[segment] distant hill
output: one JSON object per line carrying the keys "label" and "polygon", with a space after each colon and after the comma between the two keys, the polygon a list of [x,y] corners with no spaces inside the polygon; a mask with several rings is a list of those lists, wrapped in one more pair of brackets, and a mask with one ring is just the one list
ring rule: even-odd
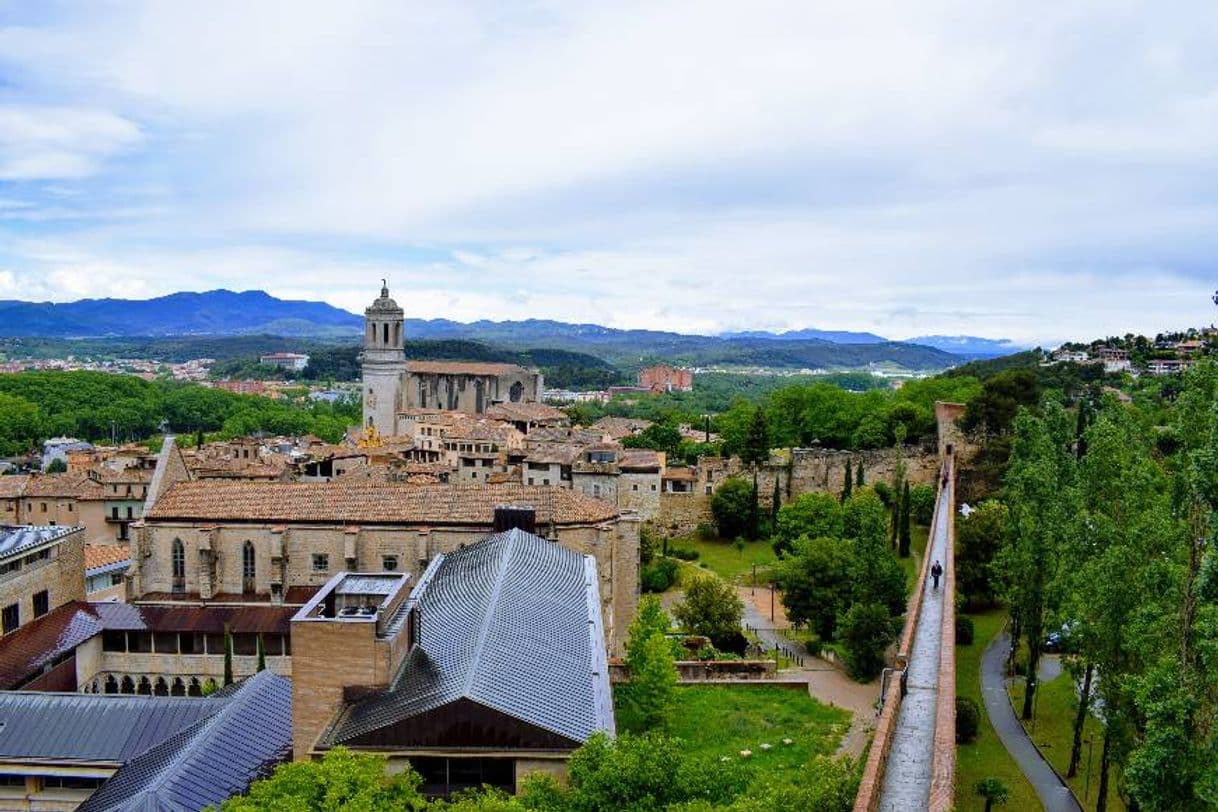
{"label": "distant hill", "polygon": [[361,317],[324,303],[278,299],[262,291],[231,292],[225,289],[199,293],[183,292],[147,300],[89,299],[67,303],[0,301],[0,336],[77,338],[100,337],[273,334],[287,336],[334,337],[360,335],[363,325]]}
{"label": "distant hill", "polygon": [[963,357],[975,359],[990,358],[1013,354],[1025,350],[1026,346],[1016,344],[1008,339],[992,339],[970,336],[953,336],[934,335],[909,339],[909,342],[934,347]]}
{"label": "distant hill", "polygon": [[[539,319],[462,323],[444,319],[407,319],[405,336],[412,341],[476,341],[517,352],[551,349],[591,355],[628,371],[658,361],[698,366],[841,369],[857,369],[879,364],[915,370],[938,370],[955,365],[964,358],[998,354],[966,352],[985,339],[969,339],[955,350],[912,342],[894,342],[870,333],[808,329],[775,334],[754,331],[717,336],[689,335],[657,330],[628,330]],[[354,344],[362,330],[362,317],[321,302],[281,300],[262,291],[237,292],[217,290],[200,293],[179,293],[147,300],[94,299],[61,304],[0,301],[0,337],[31,340],[100,339],[125,342],[151,338],[209,345],[218,337],[274,336]]]}
{"label": "distant hill", "polygon": [[719,335],[723,338],[731,339],[748,338],[764,338],[789,341],[804,340],[813,340],[826,341],[837,344],[867,344],[888,342],[886,338],[867,332],[839,331],[830,331],[807,328],[779,333],[760,331],[726,332]]}

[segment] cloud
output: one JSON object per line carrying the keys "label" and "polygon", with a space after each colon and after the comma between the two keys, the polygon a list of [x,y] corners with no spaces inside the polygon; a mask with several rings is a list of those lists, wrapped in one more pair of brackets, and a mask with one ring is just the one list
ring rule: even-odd
{"label": "cloud", "polygon": [[0,180],[15,181],[79,179],[96,173],[106,159],[132,147],[140,141],[140,129],[132,122],[110,112],[66,107],[0,105]]}
{"label": "cloud", "polygon": [[[21,181],[0,206],[0,261],[30,287],[57,296],[114,288],[151,292],[224,285],[322,297],[357,311],[386,274],[413,313],[462,318],[549,317],[671,329],[854,327],[896,336],[956,332],[1034,340],[1180,326],[1209,318],[1210,266],[1218,246],[1218,8],[1197,1],[1169,8],[1133,0],[1063,4],[1028,14],[1025,4],[956,2],[654,3],[413,4],[369,1],[350,4],[214,2],[195,12],[155,2],[52,10],[0,29],[1,115],[21,116],[0,130],[0,175]],[[52,272],[76,273],[49,289]]]}

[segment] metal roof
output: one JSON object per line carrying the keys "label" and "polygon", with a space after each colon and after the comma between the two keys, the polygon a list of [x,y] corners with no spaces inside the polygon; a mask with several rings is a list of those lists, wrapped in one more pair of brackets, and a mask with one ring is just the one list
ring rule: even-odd
{"label": "metal roof", "polygon": [[216,712],[222,705],[204,698],[71,694],[32,692],[0,692],[0,758],[109,762],[123,763],[146,751],[176,733]]}
{"label": "metal roof", "polygon": [[50,543],[59,541],[71,534],[80,531],[80,527],[55,525],[47,526],[18,526],[2,525],[0,529],[0,559],[23,553]]}
{"label": "metal roof", "polygon": [[386,575],[349,574],[334,589],[335,594],[350,595],[367,595],[388,596],[406,577],[402,574]]}
{"label": "metal roof", "polygon": [[77,812],[196,812],[245,791],[251,782],[269,774],[276,764],[288,759],[291,751],[291,681],[265,670],[205,701],[220,706],[216,712],[159,743],[126,764],[81,806]]}
{"label": "metal roof", "polygon": [[597,730],[614,731],[595,559],[515,528],[436,559],[409,600],[417,604],[419,639],[388,689],[348,708],[324,740],[331,745],[346,743],[378,730],[465,699],[580,744]]}

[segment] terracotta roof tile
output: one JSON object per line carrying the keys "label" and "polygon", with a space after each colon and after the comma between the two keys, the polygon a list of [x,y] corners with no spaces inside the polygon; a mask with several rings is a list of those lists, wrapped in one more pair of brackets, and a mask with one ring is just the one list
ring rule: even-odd
{"label": "terracotta roof tile", "polygon": [[0,499],[12,499],[22,496],[27,485],[31,478],[29,475],[8,475],[4,476],[0,476]]}
{"label": "terracotta roof tile", "polygon": [[537,509],[537,523],[578,524],[598,523],[614,519],[619,513],[615,506],[567,489],[518,485],[464,486],[347,481],[323,483],[234,482],[214,480],[179,482],[162,495],[144,519],[151,522],[173,520],[337,524],[423,524],[492,525],[495,506],[502,504],[529,504]]}
{"label": "terracotta roof tile", "polygon": [[456,361],[408,361],[407,366],[408,371],[412,373],[431,374],[500,375],[531,374],[529,370],[517,365],[502,363],[468,362]]}
{"label": "terracotta roof tile", "polygon": [[118,563],[130,561],[130,553],[126,546],[119,545],[97,544],[90,543],[84,546],[85,569],[90,570]]}

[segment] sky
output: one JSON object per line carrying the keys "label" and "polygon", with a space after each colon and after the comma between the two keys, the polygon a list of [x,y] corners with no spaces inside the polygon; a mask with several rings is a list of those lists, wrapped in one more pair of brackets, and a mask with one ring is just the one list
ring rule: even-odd
{"label": "sky", "polygon": [[929,334],[968,334],[1032,344],[1197,326],[1218,320],[1210,296],[1218,285],[1218,8],[1212,0],[1022,2],[823,0],[808,2],[360,2],[0,2],[0,299],[146,298],[179,290],[262,289],[285,298],[320,299],[359,313],[376,296],[383,276],[411,318],[539,318],[706,333],[730,330],[855,329],[900,339]]}

